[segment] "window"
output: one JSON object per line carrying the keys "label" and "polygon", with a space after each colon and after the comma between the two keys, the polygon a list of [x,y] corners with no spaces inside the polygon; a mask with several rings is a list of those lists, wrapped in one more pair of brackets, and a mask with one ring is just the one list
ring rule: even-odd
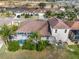
{"label": "window", "polygon": [[57,29],[56,28],[55,33],[57,33]]}
{"label": "window", "polygon": [[65,30],[65,34],[67,31],[68,30]]}

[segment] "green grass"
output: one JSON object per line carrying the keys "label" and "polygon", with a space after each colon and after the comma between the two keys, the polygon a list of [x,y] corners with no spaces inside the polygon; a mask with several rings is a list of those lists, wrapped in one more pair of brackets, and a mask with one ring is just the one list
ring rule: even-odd
{"label": "green grass", "polygon": [[72,52],[68,51],[69,55],[69,59],[79,59],[79,47],[76,45],[70,45],[69,47],[72,49],[74,49],[74,52]]}

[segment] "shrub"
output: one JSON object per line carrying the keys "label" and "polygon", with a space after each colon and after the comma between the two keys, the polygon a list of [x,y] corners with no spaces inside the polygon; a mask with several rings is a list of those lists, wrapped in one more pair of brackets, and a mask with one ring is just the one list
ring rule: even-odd
{"label": "shrub", "polygon": [[16,51],[20,48],[19,43],[18,41],[12,41],[8,42],[8,50],[11,51]]}
{"label": "shrub", "polygon": [[14,33],[18,28],[18,26],[14,25],[12,25],[11,28]]}
{"label": "shrub", "polygon": [[26,13],[24,17],[27,18],[29,18],[31,16],[27,14]]}
{"label": "shrub", "polygon": [[52,12],[51,11],[47,11],[44,16],[47,18],[52,16]]}
{"label": "shrub", "polygon": [[6,16],[9,17],[10,17],[11,14],[8,12],[6,12]]}
{"label": "shrub", "polygon": [[38,41],[38,44],[35,43],[31,40],[27,40],[26,42],[25,40],[24,46],[23,44],[22,49],[33,50],[41,51],[46,48],[47,44],[48,46],[48,41],[43,41],[45,40]]}
{"label": "shrub", "polygon": [[41,40],[41,42],[40,40],[36,46],[36,50],[38,51],[41,51],[46,48],[47,44],[48,46],[48,41],[45,41]]}
{"label": "shrub", "polygon": [[50,45],[49,44],[49,41],[45,40],[46,41],[43,41],[46,46]]}
{"label": "shrub", "polygon": [[26,14],[24,13],[22,14],[20,15],[23,16]]}
{"label": "shrub", "polygon": [[35,50],[36,46],[31,40],[27,40],[27,42],[26,40],[22,48],[23,49],[34,50]]}

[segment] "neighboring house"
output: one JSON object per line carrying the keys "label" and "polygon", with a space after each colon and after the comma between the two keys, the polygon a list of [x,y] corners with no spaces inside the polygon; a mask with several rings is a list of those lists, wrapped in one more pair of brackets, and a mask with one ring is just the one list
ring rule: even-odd
{"label": "neighboring house", "polygon": [[26,13],[30,15],[37,16],[38,16],[38,19],[42,19],[46,20],[44,18],[45,12],[49,10],[50,9],[40,9],[36,8],[38,9],[33,8],[29,9],[31,8],[27,9],[26,8]]}
{"label": "neighboring house", "polygon": [[[31,16],[31,15],[34,16],[38,16],[38,19],[44,19],[44,14],[45,14],[42,10],[38,10],[34,11],[35,10],[29,10],[28,12],[28,10],[24,12],[15,12],[15,15],[17,15],[13,18],[17,19],[21,18],[20,17],[23,13],[27,14]],[[19,16],[19,17],[18,18],[18,16]]]}
{"label": "neighboring house", "polygon": [[29,34],[31,34],[33,32],[37,32],[41,35],[41,39],[45,40],[49,37],[50,33],[48,31],[48,26],[47,21],[39,20],[29,20],[22,22],[19,28],[16,32],[16,36],[15,34],[14,37],[11,39],[16,40],[24,40],[28,39]]}
{"label": "neighboring house", "polygon": [[60,39],[61,41],[66,42],[70,40],[70,39],[73,40],[79,40],[79,21],[76,21],[72,22],[74,21],[70,22],[63,21],[57,18],[52,18],[48,20],[50,27],[52,36],[54,36],[58,42]]}
{"label": "neighboring house", "polygon": [[[37,16],[38,16],[39,19],[44,19],[44,15],[46,11],[51,10],[48,8],[44,9],[36,8],[29,8],[23,7],[25,8],[21,7],[16,7],[18,8],[6,8],[7,12],[8,11],[14,12],[16,16],[13,18],[18,19],[17,17],[18,15],[21,16],[21,14],[25,13],[30,15]],[[3,8],[2,9],[3,11]]]}
{"label": "neighboring house", "polygon": [[[20,15],[24,13],[20,12],[17,12],[15,13],[16,17],[15,15],[14,19],[18,19],[22,16]],[[19,16],[19,17],[18,18],[18,16]]]}
{"label": "neighboring house", "polygon": [[[71,33],[69,37],[71,40],[78,41],[79,41],[79,21],[76,21],[72,23],[71,29],[70,33]],[[73,39],[71,39],[71,38],[72,38]]]}
{"label": "neighboring house", "polygon": [[70,27],[61,20],[56,18],[54,18],[49,20],[48,20],[50,25],[51,31],[52,36],[56,37],[56,38],[57,41],[61,40],[65,42],[66,41],[69,39],[68,36],[70,29]]}

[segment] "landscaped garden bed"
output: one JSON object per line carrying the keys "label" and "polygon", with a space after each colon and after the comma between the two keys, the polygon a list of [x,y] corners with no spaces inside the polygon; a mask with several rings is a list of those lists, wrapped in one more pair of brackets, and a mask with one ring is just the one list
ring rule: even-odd
{"label": "landscaped garden bed", "polygon": [[11,51],[16,51],[20,48],[19,43],[18,41],[12,41],[8,42],[8,50]]}
{"label": "landscaped garden bed", "polygon": [[25,40],[24,44],[22,45],[24,46],[20,46],[19,41],[12,41],[8,42],[8,50],[11,51],[16,51],[20,49],[27,50],[32,50],[41,51],[45,49],[48,45],[48,42],[46,41],[41,40],[37,43],[35,43],[31,40]]}

